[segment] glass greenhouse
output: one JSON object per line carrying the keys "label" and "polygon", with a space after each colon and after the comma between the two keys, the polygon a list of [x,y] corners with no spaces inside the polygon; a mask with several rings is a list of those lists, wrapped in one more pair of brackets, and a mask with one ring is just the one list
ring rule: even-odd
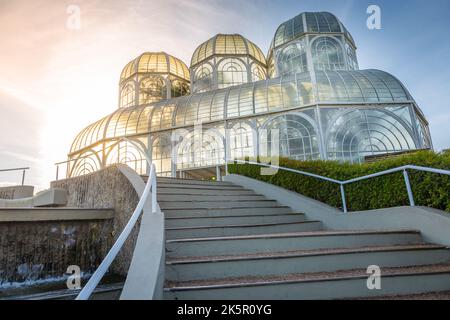
{"label": "glass greenhouse", "polygon": [[[262,132],[279,131],[279,155],[301,160],[322,159],[355,162],[362,162],[368,156],[420,149],[433,148],[426,119],[411,95],[401,82],[389,73],[378,70],[359,70],[355,43],[351,35],[333,14],[322,12],[318,13],[303,13],[284,23],[277,29],[266,59],[261,50],[253,43],[240,35],[217,35],[199,46],[193,54],[190,69],[180,60],[165,53],[145,53],[127,64],[121,74],[119,86],[119,107],[116,111],[85,128],[74,141],[69,154],[68,176],[76,176],[86,174],[116,163],[125,163],[144,175],[148,170],[143,152],[147,153],[155,163],[159,175],[166,176],[177,175],[193,177],[214,176],[224,168],[225,160],[261,154]],[[141,144],[139,149],[120,139],[125,137]],[[270,148],[272,142],[269,134],[267,142]]]}

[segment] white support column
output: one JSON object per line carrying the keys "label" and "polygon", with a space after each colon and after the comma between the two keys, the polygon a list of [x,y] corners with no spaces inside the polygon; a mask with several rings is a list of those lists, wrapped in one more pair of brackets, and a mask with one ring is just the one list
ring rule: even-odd
{"label": "white support column", "polygon": [[[148,158],[153,160],[152,158],[153,144],[153,140],[150,134],[149,133],[147,140],[147,152]],[[151,168],[149,164],[147,162],[146,167],[146,175],[149,175],[150,173]]]}
{"label": "white support column", "polygon": [[220,168],[220,167],[218,164],[216,167],[216,181],[222,181],[221,173]]}
{"label": "white support column", "polygon": [[176,178],[177,172],[177,144],[175,141],[171,141],[171,174],[172,178]]}
{"label": "white support column", "polygon": [[315,115],[316,119],[315,120],[317,124],[319,140],[319,149],[322,161],[323,160],[328,160],[328,156],[326,150],[326,145],[325,136],[322,125],[321,118],[321,113],[319,105],[316,105],[315,110]]}
{"label": "white support column", "polygon": [[224,144],[224,153],[225,171],[225,175],[228,175],[228,162],[230,157],[229,140],[230,140],[228,126],[227,120],[225,120],[224,123],[225,128],[224,133],[225,131]]}
{"label": "white support column", "polygon": [[407,191],[410,204],[411,207],[414,207],[415,205],[415,203],[411,187],[409,177],[407,170],[404,170],[403,172],[405,184],[406,185],[406,189]]}

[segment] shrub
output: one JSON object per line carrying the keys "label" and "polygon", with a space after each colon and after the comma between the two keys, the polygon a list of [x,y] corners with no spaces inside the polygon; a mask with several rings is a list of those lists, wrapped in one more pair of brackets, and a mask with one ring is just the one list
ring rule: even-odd
{"label": "shrub", "polygon": [[[444,153],[438,154],[431,151],[418,151],[418,152],[387,159],[372,163],[357,164],[341,163],[333,161],[300,161],[281,158],[279,166],[295,169],[339,180],[347,180],[405,165],[415,165],[450,170],[450,153]],[[357,211],[409,205],[408,197],[402,172],[391,174],[354,183],[345,186],[347,205],[349,211]],[[264,176],[260,174],[260,166],[248,164],[232,163],[229,167],[229,172],[253,178],[288,189],[338,208],[342,208],[341,197],[339,185],[318,179],[298,174],[280,170],[277,174],[270,176]],[[416,205],[432,207],[450,212],[450,176],[411,170],[408,171]]]}

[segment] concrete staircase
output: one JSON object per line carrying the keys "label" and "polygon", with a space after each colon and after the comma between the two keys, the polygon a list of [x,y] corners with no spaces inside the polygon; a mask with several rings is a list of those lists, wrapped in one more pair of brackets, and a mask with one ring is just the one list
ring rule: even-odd
{"label": "concrete staircase", "polygon": [[[167,254],[165,299],[333,299],[385,297],[450,291],[450,251],[445,247],[439,245],[424,243],[419,232],[412,230],[394,230],[390,231],[362,230],[347,231],[325,230],[321,222],[308,220],[305,216],[260,195],[228,182],[212,182],[164,178],[158,178],[158,201],[166,217],[166,248]],[[381,290],[368,290],[367,285],[367,267],[376,264],[382,271]]]}

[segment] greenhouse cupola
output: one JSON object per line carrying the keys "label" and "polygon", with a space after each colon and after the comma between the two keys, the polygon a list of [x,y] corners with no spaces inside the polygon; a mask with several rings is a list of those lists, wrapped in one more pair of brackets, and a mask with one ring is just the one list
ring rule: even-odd
{"label": "greenhouse cupola", "polygon": [[200,45],[195,51],[192,57],[191,64],[192,92],[203,92],[267,79],[267,72],[266,59],[260,48],[252,42],[238,34],[219,34]]}
{"label": "greenhouse cupola", "polygon": [[148,104],[164,100],[186,95],[190,94],[190,77],[189,70],[184,62],[164,52],[146,52],[130,62],[125,66],[120,76],[119,91],[119,108],[124,108],[128,107]]}
{"label": "greenhouse cupola", "polygon": [[356,45],[351,35],[337,17],[330,13],[326,12],[304,12],[289,20],[281,24],[276,31],[269,50],[268,57],[268,69],[270,77],[274,77],[291,75],[296,73],[317,70],[323,71],[328,70],[332,71],[345,70],[350,71],[359,69],[356,55]]}

